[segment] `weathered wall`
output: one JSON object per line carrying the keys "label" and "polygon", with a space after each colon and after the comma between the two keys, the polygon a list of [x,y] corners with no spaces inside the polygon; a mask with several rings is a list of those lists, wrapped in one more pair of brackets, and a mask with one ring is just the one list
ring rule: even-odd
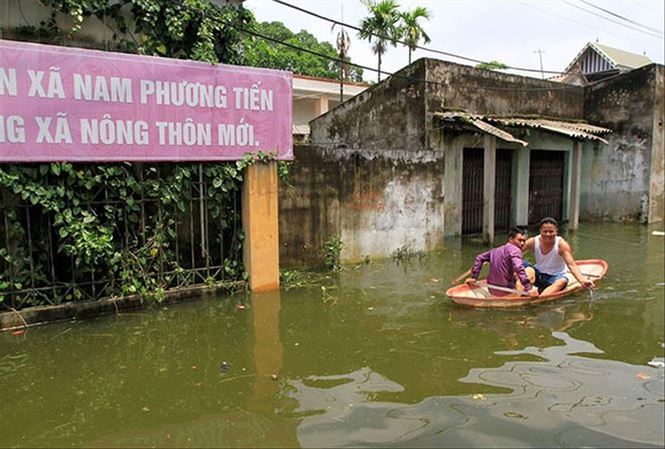
{"label": "weathered wall", "polygon": [[323,245],[326,239],[334,235],[339,236],[344,244],[342,259],[346,261],[357,261],[368,255],[373,258],[389,257],[392,252],[407,244],[411,250],[432,250],[443,244],[443,161],[441,152],[403,151],[357,151],[341,149],[326,149],[315,146],[295,146],[295,159],[290,172],[290,186],[280,187],[280,259],[282,266],[317,265],[323,262]]}
{"label": "weathered wall", "polygon": [[370,150],[374,149],[419,150],[425,148],[425,131],[424,84],[416,80],[424,80],[424,65],[419,61],[398,72],[394,77],[374,86],[310,122],[312,143],[341,148]]}
{"label": "weathered wall", "polygon": [[555,118],[581,119],[583,115],[583,88],[524,76],[510,75],[495,71],[478,69],[463,65],[431,59],[424,59],[428,83],[426,90],[427,111],[431,113],[446,109],[460,109],[470,112],[494,115],[535,115]]}
{"label": "weathered wall", "polygon": [[655,111],[653,121],[653,132],[651,158],[650,189],[648,223],[665,221],[665,193],[664,189],[665,181],[665,112],[665,66],[660,65],[656,67],[656,76]]}
{"label": "weathered wall", "polygon": [[[585,117],[588,122],[612,129],[613,133],[608,136],[609,145],[596,144],[584,151],[580,219],[602,219],[646,222],[649,218],[649,207],[652,154],[655,152],[654,197],[660,188],[660,202],[662,211],[662,143],[662,123],[659,130],[654,128],[654,123],[658,124],[656,100],[662,104],[663,89],[662,82],[658,83],[658,72],[662,81],[662,67],[653,64],[587,87],[585,91]],[[658,200],[654,198],[654,207],[658,207]],[[658,183],[659,172],[661,179]]]}

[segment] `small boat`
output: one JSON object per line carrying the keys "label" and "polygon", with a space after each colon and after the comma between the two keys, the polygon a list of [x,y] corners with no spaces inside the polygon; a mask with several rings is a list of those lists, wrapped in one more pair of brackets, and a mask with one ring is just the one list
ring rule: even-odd
{"label": "small boat", "polygon": [[[559,299],[582,289],[584,287],[569,273],[570,281],[565,289],[561,291],[550,295],[533,298],[518,293],[511,289],[502,289],[514,292],[506,296],[495,296],[490,292],[491,286],[487,286],[486,281],[480,281],[473,285],[464,284],[449,288],[445,293],[454,303],[466,306],[480,308],[511,308],[539,304]],[[603,260],[599,259],[592,259],[588,260],[578,260],[576,263],[583,275],[588,277],[595,281],[602,279],[606,274],[608,267],[607,263]]]}

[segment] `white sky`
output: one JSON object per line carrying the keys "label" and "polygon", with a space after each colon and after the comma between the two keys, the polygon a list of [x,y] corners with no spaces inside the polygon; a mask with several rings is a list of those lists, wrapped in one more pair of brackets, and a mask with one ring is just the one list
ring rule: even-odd
{"label": "white sky", "polygon": [[[562,71],[588,41],[592,41],[639,54],[644,53],[654,61],[663,64],[665,57],[664,35],[653,37],[619,24],[644,29],[638,26],[608,15],[578,0],[398,0],[401,10],[409,10],[417,6],[425,6],[432,14],[432,19],[423,22],[423,27],[432,40],[423,46],[482,60],[497,60],[512,66],[540,69],[538,49],[542,50],[543,66],[545,70]],[[258,21],[281,21],[294,32],[304,29],[316,36],[318,40],[334,43],[338,28],[331,30],[332,24],[269,0],[246,0],[244,6],[253,11]],[[591,3],[651,28],[663,31],[665,17],[664,0],[586,0]],[[366,14],[366,7],[358,0],[286,0],[290,3],[322,15],[357,26]],[[377,67],[377,60],[367,41],[360,40],[354,30],[347,30],[351,37],[351,61],[366,66]],[[403,46],[390,47],[383,58],[382,71],[393,72],[408,64],[408,52]],[[413,60],[423,57],[442,59],[472,65],[471,63],[416,49]],[[364,80],[376,80],[376,72],[364,70]],[[619,23],[615,23],[579,9],[583,8]],[[529,74],[521,72],[525,75],[539,77],[539,73]]]}

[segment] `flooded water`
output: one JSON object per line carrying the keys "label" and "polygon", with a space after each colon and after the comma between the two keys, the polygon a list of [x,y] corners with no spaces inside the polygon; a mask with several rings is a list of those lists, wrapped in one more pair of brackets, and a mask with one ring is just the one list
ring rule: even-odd
{"label": "flooded water", "polygon": [[324,284],[266,294],[207,299],[80,322],[66,322],[30,329],[26,335],[0,334],[0,446],[35,447],[326,447],[347,446],[478,447],[660,447],[664,446],[665,237],[651,235],[654,228],[629,225],[582,225],[577,233],[564,234],[573,245],[577,259],[604,258],[611,267],[592,298],[586,291],[551,304],[515,310],[472,310],[453,305],[442,293],[452,280],[469,267],[476,253],[487,248],[472,241],[451,241],[446,251],[406,265],[387,260],[345,269]]}

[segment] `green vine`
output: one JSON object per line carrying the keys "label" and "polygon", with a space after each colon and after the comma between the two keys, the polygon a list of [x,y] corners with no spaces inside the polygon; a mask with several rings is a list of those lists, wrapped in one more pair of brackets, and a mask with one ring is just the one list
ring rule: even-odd
{"label": "green vine", "polygon": [[[244,27],[255,21],[251,12],[241,7],[219,6],[207,0],[182,0],[178,1],[154,0],[120,0],[113,2],[106,0],[43,0],[44,4],[52,9],[50,18],[34,30],[42,42],[47,35],[53,43],[59,44],[76,38],[87,18],[96,17],[114,32],[108,44],[111,49],[134,53],[198,60],[213,63],[241,64],[243,62],[242,37],[234,26]],[[64,27],[62,20],[58,20],[62,15],[71,18],[71,26]]]}

